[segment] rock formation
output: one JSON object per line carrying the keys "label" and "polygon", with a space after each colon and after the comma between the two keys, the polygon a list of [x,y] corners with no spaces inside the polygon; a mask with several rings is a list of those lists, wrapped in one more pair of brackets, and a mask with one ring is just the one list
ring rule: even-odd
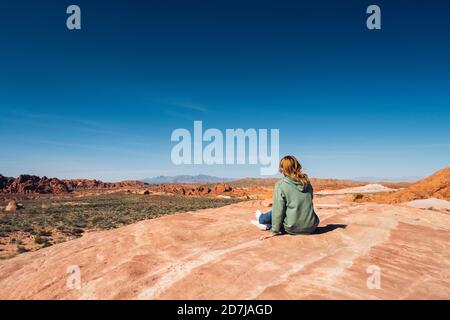
{"label": "rock formation", "polygon": [[114,183],[106,183],[98,180],[88,179],[64,179],[62,180],[55,178],[40,177],[32,175],[21,175],[15,179],[13,178],[7,178],[1,175],[0,176],[0,192],[11,194],[62,194],[71,192],[75,190],[88,190],[103,189],[126,188],[126,187],[141,188],[145,186],[145,183],[138,181],[126,181]]}
{"label": "rock formation", "polygon": [[20,208],[16,202],[16,201],[13,200],[9,202],[7,206],[6,206],[4,210],[8,212],[12,212],[18,210]]}
{"label": "rock formation", "polygon": [[[450,299],[450,261],[448,235],[450,231],[450,220],[445,213],[413,208],[372,203],[356,204],[342,202],[342,196],[325,196],[315,199],[321,224],[316,234],[307,236],[279,236],[263,241],[258,239],[264,233],[249,223],[256,209],[263,209],[263,201],[243,202],[225,207],[177,214],[140,222],[113,230],[91,232],[78,239],[59,244],[33,252],[24,253],[12,259],[0,261],[0,299],[308,299]],[[68,268],[79,267],[81,279],[81,289],[68,288]],[[381,281],[376,281],[376,271]]]}
{"label": "rock formation", "polygon": [[406,202],[419,199],[435,198],[450,201],[450,166],[438,171],[432,175],[407,187],[394,192],[379,194],[374,195],[374,194],[358,196],[358,198],[354,200],[362,202],[367,201],[393,204]]}
{"label": "rock formation", "polygon": [[229,192],[232,191],[232,187],[227,184],[223,183],[219,183],[214,187],[214,191],[217,193]]}
{"label": "rock formation", "polygon": [[3,176],[3,175],[0,174],[0,191],[4,188],[9,184],[11,180],[13,180],[12,178],[8,178]]}
{"label": "rock formation", "polygon": [[[15,179],[7,178],[0,175],[0,192],[11,194],[63,194],[78,190],[95,190],[118,189],[126,188],[129,189],[138,189],[137,193],[143,194],[142,192],[146,190],[149,192],[158,192],[177,195],[198,195],[219,194],[232,191],[232,188],[227,184],[219,183],[212,189],[206,186],[200,185],[179,185],[173,184],[149,185],[140,181],[125,181],[112,183],[108,183],[92,179],[64,179],[62,180],[55,178],[40,177],[32,175],[21,175]],[[138,190],[143,188],[147,188],[144,190]]]}

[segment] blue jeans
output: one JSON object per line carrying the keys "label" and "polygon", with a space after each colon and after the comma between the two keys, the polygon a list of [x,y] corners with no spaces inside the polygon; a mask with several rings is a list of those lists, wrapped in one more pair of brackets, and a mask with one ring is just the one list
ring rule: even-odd
{"label": "blue jeans", "polygon": [[261,214],[259,218],[259,223],[262,224],[266,225],[268,229],[271,229],[272,225],[272,211],[269,211],[269,212]]}

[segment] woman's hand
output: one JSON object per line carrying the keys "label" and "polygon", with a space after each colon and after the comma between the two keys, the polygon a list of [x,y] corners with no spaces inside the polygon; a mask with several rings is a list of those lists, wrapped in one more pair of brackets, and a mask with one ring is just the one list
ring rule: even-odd
{"label": "woman's hand", "polygon": [[274,233],[270,233],[270,234],[263,236],[260,237],[259,240],[263,240],[271,238],[275,236],[276,236],[278,235]]}

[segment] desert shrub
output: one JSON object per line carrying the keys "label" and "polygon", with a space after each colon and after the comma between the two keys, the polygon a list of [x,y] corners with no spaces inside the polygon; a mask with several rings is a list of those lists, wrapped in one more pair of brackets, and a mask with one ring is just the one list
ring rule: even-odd
{"label": "desert shrub", "polygon": [[75,224],[74,222],[74,227],[79,228],[85,228],[87,225],[87,223],[83,222],[76,222]]}
{"label": "desert shrub", "polygon": [[39,236],[38,235],[35,239],[35,243],[40,244],[44,244],[49,242],[48,238]]}
{"label": "desert shrub", "polygon": [[52,232],[50,231],[42,230],[38,232],[38,236],[47,237],[48,237],[52,235]]}
{"label": "desert shrub", "polygon": [[23,243],[24,242],[20,239],[12,238],[10,240],[11,245],[12,244],[22,245]]}
{"label": "desert shrub", "polygon": [[54,244],[49,241],[48,241],[44,243],[42,247],[44,247],[42,248],[48,247],[53,245]]}
{"label": "desert shrub", "polygon": [[85,230],[78,228],[74,228],[73,230],[72,228],[72,233],[75,235],[80,235],[85,232],[83,231]]}
{"label": "desert shrub", "polygon": [[26,247],[22,245],[18,245],[17,250],[18,253],[21,254],[19,253],[24,253],[29,251]]}
{"label": "desert shrub", "polygon": [[92,224],[97,224],[104,220],[102,216],[95,216],[97,217],[93,217],[91,221]]}

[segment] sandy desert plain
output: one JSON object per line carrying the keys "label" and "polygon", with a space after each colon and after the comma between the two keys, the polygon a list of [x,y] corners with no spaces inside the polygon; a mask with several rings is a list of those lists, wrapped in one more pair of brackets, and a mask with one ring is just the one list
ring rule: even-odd
{"label": "sandy desert plain", "polygon": [[[263,233],[250,224],[256,210],[270,210],[271,196],[275,179],[246,179],[206,185],[180,184],[149,185],[138,181],[109,183],[93,180],[63,180],[25,175],[15,178],[0,177],[0,299],[450,299],[450,166],[422,180],[406,183],[381,182],[371,183],[329,179],[311,179],[315,192],[314,205],[322,223],[314,234],[307,236],[284,235],[264,240],[258,240]],[[80,274],[80,285],[74,289],[68,284],[74,265]],[[374,271],[378,278],[373,286]]]}

